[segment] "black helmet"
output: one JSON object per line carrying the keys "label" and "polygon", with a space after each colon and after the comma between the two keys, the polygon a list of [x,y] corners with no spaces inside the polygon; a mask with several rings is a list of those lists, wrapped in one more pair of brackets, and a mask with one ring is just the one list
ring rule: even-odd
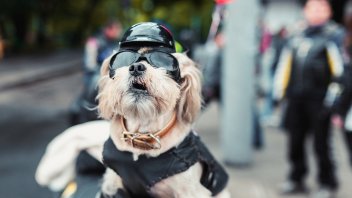
{"label": "black helmet", "polygon": [[129,28],[124,34],[120,42],[120,46],[121,48],[130,47],[141,46],[141,42],[146,44],[147,46],[151,45],[153,46],[160,45],[163,47],[169,48],[173,52],[175,52],[175,43],[172,35],[170,31],[165,27],[159,24],[152,22],[144,22],[133,25]]}

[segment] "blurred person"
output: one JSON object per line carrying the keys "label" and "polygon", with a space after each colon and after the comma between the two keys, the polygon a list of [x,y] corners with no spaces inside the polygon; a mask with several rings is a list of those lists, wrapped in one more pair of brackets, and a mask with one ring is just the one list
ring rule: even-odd
{"label": "blurred person", "polygon": [[117,50],[118,46],[118,42],[121,35],[122,29],[121,23],[116,20],[109,20],[104,26],[101,31],[97,34],[88,38],[85,45],[84,58],[83,72],[84,84],[83,90],[81,94],[77,100],[71,105],[70,110],[70,125],[75,125],[81,123],[98,119],[97,112],[93,109],[97,106],[97,102],[95,99],[97,95],[97,84],[99,77],[100,66],[105,58],[112,54],[113,50]]}
{"label": "blurred person", "polygon": [[204,45],[200,46],[196,51],[194,55],[196,61],[202,66],[203,78],[202,86],[203,108],[205,108],[211,101],[216,100],[220,100],[220,91],[222,58],[223,50],[225,43],[224,35],[222,30],[223,28],[223,21],[226,15],[226,4],[231,1],[215,1],[216,3],[212,15],[212,19],[209,30],[207,39]]}
{"label": "blurred person", "polygon": [[[344,78],[348,83],[348,87],[344,89],[338,101],[337,110],[335,115],[333,115],[332,121],[334,125],[342,129],[343,131],[344,137],[348,151],[349,155],[350,164],[352,167],[352,79],[351,60],[349,60],[349,64],[346,68],[347,72],[345,72]],[[347,53],[346,55],[348,59],[352,56],[352,0],[351,0],[346,3],[346,6],[344,12],[344,24],[346,28],[345,45],[345,49]]]}
{"label": "blurred person", "polygon": [[[261,17],[258,22],[258,38],[259,42],[256,56],[255,73],[256,77],[263,76],[265,72],[265,68],[263,66],[263,62],[264,58],[267,53],[272,41],[272,35],[263,19]],[[255,103],[252,107],[253,121],[254,136],[253,137],[253,144],[254,148],[258,150],[264,147],[264,140],[262,127],[260,123],[260,121],[261,117],[260,112],[256,104]],[[265,95],[267,90],[264,89],[267,88],[263,86],[263,82],[262,79],[258,78],[259,80],[255,82],[255,85],[258,95],[261,96]]]}
{"label": "blurred person", "polygon": [[287,30],[286,27],[281,27],[279,31],[275,34],[273,35],[272,40],[272,45],[271,45],[274,51],[274,56],[273,61],[272,61],[270,70],[272,75],[274,75],[278,64],[280,55],[283,48],[285,46],[287,34]]}
{"label": "blurred person", "polygon": [[352,53],[352,0],[349,0],[346,4],[344,12],[344,17],[343,19],[344,25],[346,29],[345,46],[348,54],[351,55]]}
{"label": "blurred person", "polygon": [[203,56],[197,58],[197,60],[203,67],[203,74],[204,76],[202,88],[202,94],[204,102],[203,105],[205,107],[212,101],[216,100],[220,100],[221,67],[222,63],[222,54],[225,42],[223,33],[220,31],[215,35],[213,40],[208,41],[205,45],[203,49],[204,49]]}
{"label": "blurred person", "polygon": [[278,118],[273,115],[274,107],[275,106],[272,93],[273,87],[273,78],[277,67],[281,52],[285,44],[287,33],[286,27],[281,27],[278,31],[271,36],[271,41],[269,49],[264,53],[261,63],[262,71],[260,76],[261,78],[261,84],[264,96],[264,102],[263,106],[261,110],[261,123],[265,125],[274,126],[278,126]]}
{"label": "blurred person", "polygon": [[257,35],[259,44],[258,47],[256,59],[256,65],[255,72],[258,76],[259,75],[263,72],[262,69],[262,59],[264,55],[268,52],[272,43],[272,34],[266,24],[262,18],[260,18],[257,27],[258,33]]}
{"label": "blurred person", "polygon": [[318,170],[317,180],[320,188],[312,196],[318,198],[333,197],[338,187],[338,183],[335,172],[335,168],[330,149],[330,119],[335,100],[341,89],[342,85],[339,81],[344,72],[344,59],[341,54],[344,32],[342,28],[330,20],[332,12],[328,0],[308,0],[304,6],[304,11],[305,21],[289,38],[282,52],[277,70],[275,74],[273,95],[276,100],[280,100],[284,98],[287,100],[287,107],[284,118],[284,125],[288,132],[288,157],[290,165],[288,180],[281,187],[281,193],[288,194],[307,193],[308,189],[304,181],[308,171],[305,149],[306,136],[311,132],[314,138],[314,150],[316,155]]}
{"label": "blurred person", "polygon": [[104,59],[108,57],[117,47],[118,42],[122,32],[122,27],[120,22],[116,20],[109,20],[98,34],[88,38],[85,45],[84,66],[84,75],[85,81],[89,81],[90,77],[94,74],[97,69],[99,69]]}

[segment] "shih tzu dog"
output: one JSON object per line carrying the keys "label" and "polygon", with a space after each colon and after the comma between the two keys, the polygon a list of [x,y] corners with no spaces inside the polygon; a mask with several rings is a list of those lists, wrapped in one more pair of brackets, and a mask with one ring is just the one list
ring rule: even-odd
{"label": "shih tzu dog", "polygon": [[104,143],[103,160],[108,169],[104,176],[102,186],[102,197],[160,197],[164,198],[177,197],[184,198],[231,197],[226,188],[228,177],[226,172],[210,153],[192,129],[192,125],[201,107],[201,74],[194,62],[182,53],[176,53],[174,40],[169,30],[163,26],[155,23],[146,22],[134,25],[128,29],[121,40],[119,51],[104,61],[101,70],[101,78],[99,86],[98,105],[100,116],[111,121],[111,131],[110,138]]}

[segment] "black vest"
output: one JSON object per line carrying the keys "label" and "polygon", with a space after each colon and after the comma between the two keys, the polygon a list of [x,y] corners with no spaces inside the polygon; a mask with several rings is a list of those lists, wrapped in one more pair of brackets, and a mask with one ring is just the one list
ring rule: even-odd
{"label": "black vest", "polygon": [[157,182],[174,175],[185,171],[197,162],[200,162],[203,166],[203,171],[200,183],[212,192],[212,196],[216,195],[224,189],[228,180],[228,176],[223,167],[218,163],[205,146],[198,136],[191,132],[183,141],[181,144],[156,157],[148,157],[144,155],[139,156],[137,161],[133,161],[133,156],[132,152],[120,151],[115,147],[110,137],[104,144],[103,161],[106,166],[112,169],[122,178],[125,190],[129,197],[152,197],[150,190]]}

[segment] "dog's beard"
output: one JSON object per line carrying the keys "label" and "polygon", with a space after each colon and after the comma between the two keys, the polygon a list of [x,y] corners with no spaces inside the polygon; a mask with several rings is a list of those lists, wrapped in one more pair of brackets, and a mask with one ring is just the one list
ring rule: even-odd
{"label": "dog's beard", "polygon": [[114,93],[117,95],[108,97],[109,102],[113,104],[109,105],[114,108],[112,111],[127,118],[142,119],[155,119],[159,116],[171,111],[175,109],[176,104],[180,94],[180,89],[178,84],[166,74],[165,70],[154,68],[147,64],[147,71],[141,76],[134,77],[129,74],[126,68],[117,69],[115,80],[107,82],[107,86],[111,88],[104,91]]}

